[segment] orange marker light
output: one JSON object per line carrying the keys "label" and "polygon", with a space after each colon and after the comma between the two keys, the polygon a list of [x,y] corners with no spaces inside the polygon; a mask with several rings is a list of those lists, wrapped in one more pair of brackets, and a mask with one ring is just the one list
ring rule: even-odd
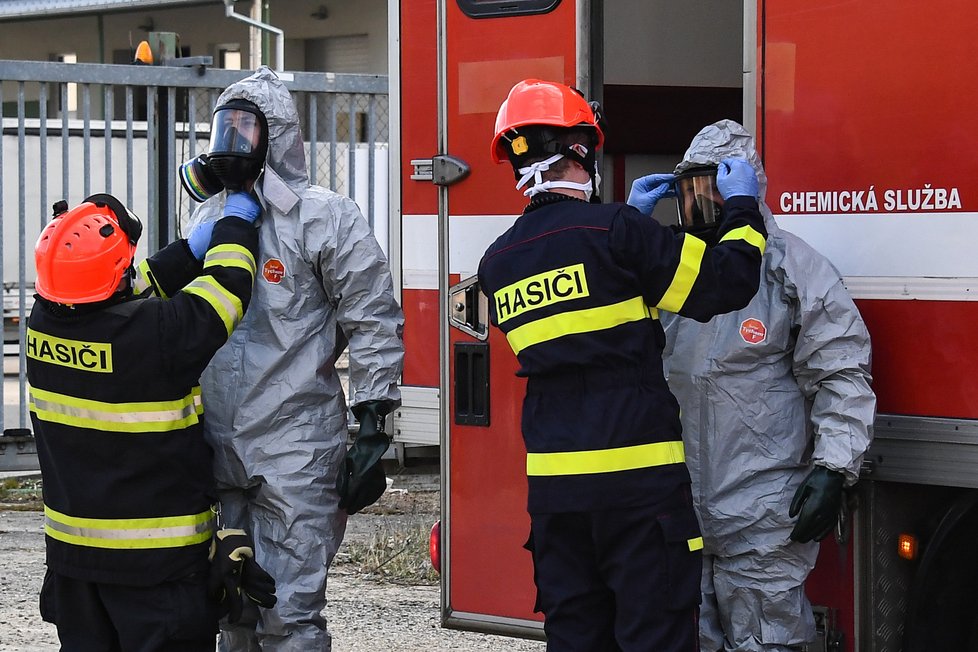
{"label": "orange marker light", "polygon": [[152,65],[154,61],[151,49],[149,43],[144,40],[139,43],[136,49],[133,63],[147,65]]}
{"label": "orange marker light", "polygon": [[915,560],[918,553],[918,541],[915,535],[903,533],[898,536],[897,551],[898,556],[907,560]]}

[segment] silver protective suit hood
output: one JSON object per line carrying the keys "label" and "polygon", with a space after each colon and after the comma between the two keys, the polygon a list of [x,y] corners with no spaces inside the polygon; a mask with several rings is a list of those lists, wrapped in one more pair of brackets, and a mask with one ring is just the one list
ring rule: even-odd
{"label": "silver protective suit hood", "polygon": [[[348,198],[309,183],[297,111],[289,91],[270,68],[264,67],[226,89],[217,101],[218,106],[238,97],[251,101],[262,111],[268,123],[269,141],[265,168],[254,189],[261,203],[258,271],[251,305],[227,344],[218,352],[202,378],[205,432],[215,451],[215,470],[226,526],[244,528],[253,534],[258,562],[277,580],[278,605],[264,612],[258,631],[264,650],[328,650],[330,645],[324,619],[326,571],[345,533],[346,513],[339,510],[335,482],[347,450],[347,404],[334,365],[345,348],[348,352],[352,405],[376,399],[400,405],[398,382],[403,362],[403,315],[395,299],[388,262],[356,204]],[[192,217],[190,226],[221,217],[226,196],[223,192],[201,204]]]}
{"label": "silver protective suit hood", "polygon": [[[740,614],[735,618],[760,627],[765,642],[799,646],[815,634],[811,612],[800,586],[814,564],[818,544],[788,543],[794,520],[787,515],[795,491],[815,463],[843,473],[849,485],[856,480],[863,455],[870,444],[876,399],[870,387],[870,337],[860,315],[832,264],[798,237],[779,228],[764,200],[768,181],[750,134],[738,123],[724,119],[703,129],[693,140],[676,172],[733,157],[748,160],[758,174],[760,207],[768,232],[759,289],[749,306],[702,323],[665,313],[660,314],[667,339],[663,363],[671,390],[679,399],[687,463],[692,477],[694,502],[701,521],[708,574],[704,576],[704,627],[709,627],[708,598],[753,604],[732,596],[778,594],[777,600],[753,614]],[[715,647],[719,640],[707,637],[701,643]],[[768,649],[744,644],[743,650]]]}
{"label": "silver protective suit hood", "polygon": [[692,168],[709,165],[718,165],[720,161],[726,158],[737,158],[747,160],[753,168],[757,176],[761,211],[769,234],[773,231],[780,231],[769,209],[763,199],[766,195],[767,185],[767,178],[759,156],[756,150],[753,137],[739,124],[731,120],[722,120],[704,128],[694,137],[681,162],[675,167],[675,173],[679,174]]}

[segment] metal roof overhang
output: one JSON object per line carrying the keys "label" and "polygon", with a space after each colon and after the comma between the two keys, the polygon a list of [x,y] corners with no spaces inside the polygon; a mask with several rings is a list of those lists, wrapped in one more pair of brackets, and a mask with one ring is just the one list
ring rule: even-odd
{"label": "metal roof overhang", "polygon": [[184,6],[224,3],[220,0],[3,0],[0,4],[0,20],[52,18],[76,15],[154,9],[163,9]]}

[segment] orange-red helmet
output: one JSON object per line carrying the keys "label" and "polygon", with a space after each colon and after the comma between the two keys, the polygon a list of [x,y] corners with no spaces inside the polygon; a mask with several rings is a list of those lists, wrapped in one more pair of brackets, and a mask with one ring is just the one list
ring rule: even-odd
{"label": "orange-red helmet", "polygon": [[534,79],[527,79],[516,84],[511,90],[498,111],[495,124],[495,134],[491,144],[491,155],[494,162],[499,163],[509,160],[510,153],[519,156],[526,152],[527,143],[525,139],[504,137],[508,132],[522,126],[533,125],[543,125],[562,128],[589,127],[596,131],[598,148],[603,144],[604,135],[599,123],[599,116],[579,91],[564,84]]}
{"label": "orange-red helmet", "polygon": [[140,221],[126,209],[123,204],[109,194],[98,194],[87,198],[82,204],[57,216],[43,229],[35,246],[35,259],[37,274],[35,287],[38,294],[47,300],[65,304],[80,304],[97,302],[110,298],[119,288],[120,283],[131,266],[141,229]]}

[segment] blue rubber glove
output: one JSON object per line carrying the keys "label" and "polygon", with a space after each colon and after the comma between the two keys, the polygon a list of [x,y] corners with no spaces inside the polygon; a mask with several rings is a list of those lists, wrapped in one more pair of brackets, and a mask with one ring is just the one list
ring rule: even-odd
{"label": "blue rubber glove", "polygon": [[627,204],[637,209],[644,214],[651,215],[658,201],[664,197],[676,197],[674,182],[675,174],[651,174],[634,180],[628,197]]}
{"label": "blue rubber glove", "polygon": [[261,212],[261,207],[257,200],[248,193],[243,191],[233,192],[228,194],[225,205],[223,215],[226,217],[238,217],[254,224]]}
{"label": "blue rubber glove", "polygon": [[209,247],[215,222],[213,221],[208,221],[194,227],[187,239],[189,247],[194,256],[200,261],[204,258]]}
{"label": "blue rubber glove", "polygon": [[725,200],[735,196],[748,196],[757,199],[759,191],[757,175],[750,163],[742,159],[727,158],[723,160],[718,167],[717,180],[717,189]]}

